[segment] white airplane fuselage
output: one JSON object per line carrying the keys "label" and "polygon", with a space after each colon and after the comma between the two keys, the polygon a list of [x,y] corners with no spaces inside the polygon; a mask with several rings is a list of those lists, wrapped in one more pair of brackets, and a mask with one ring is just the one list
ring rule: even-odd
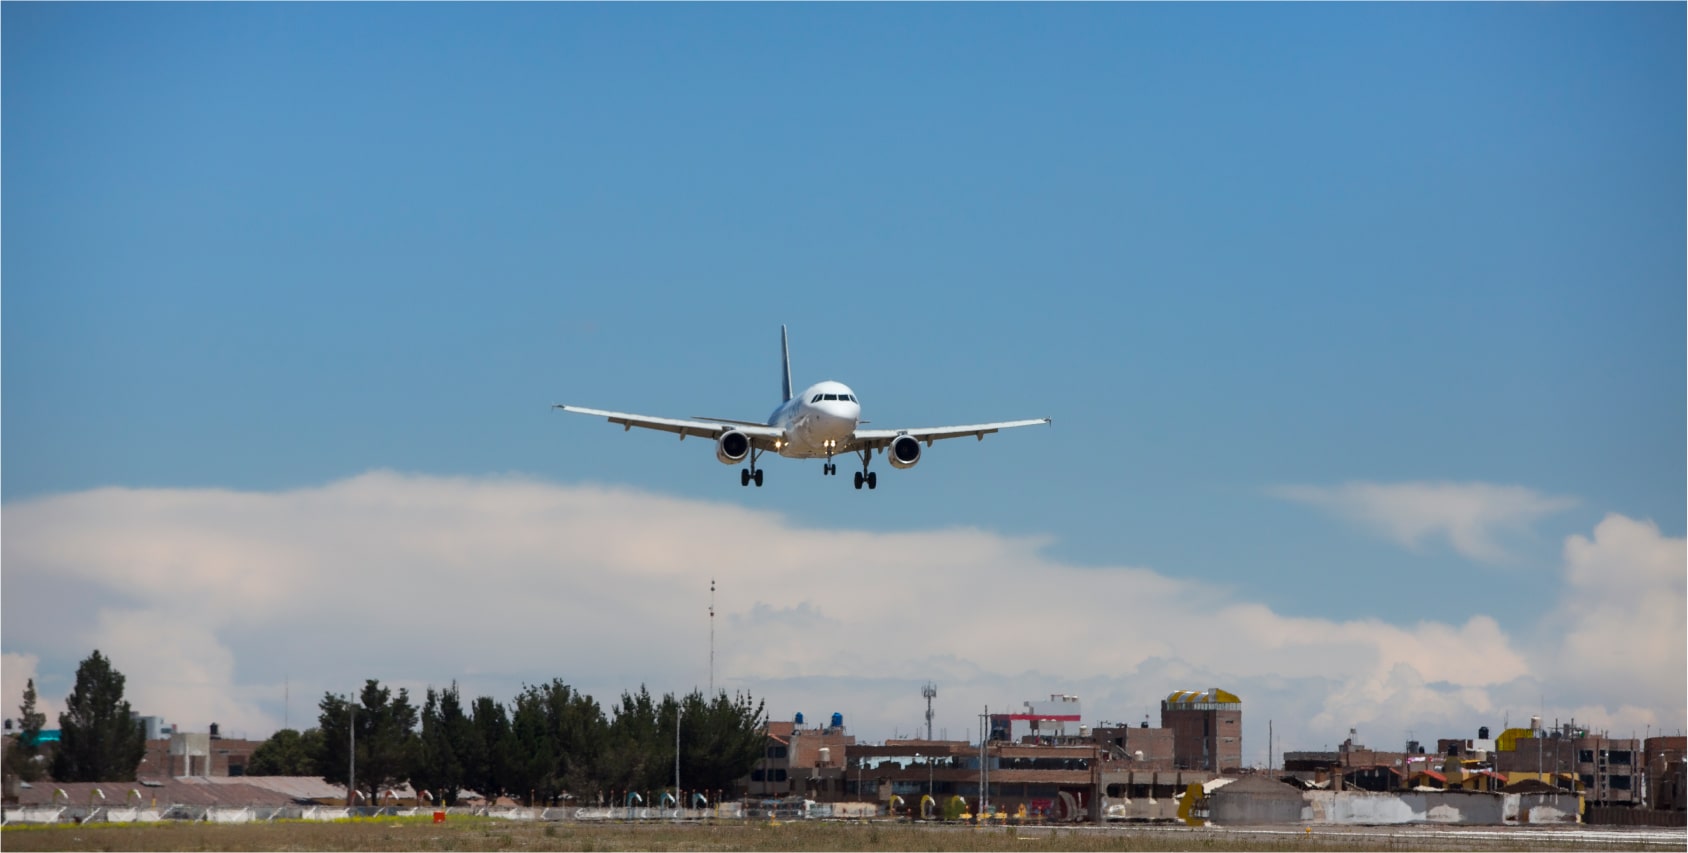
{"label": "white airplane fuselage", "polygon": [[777,445],[779,455],[790,458],[827,458],[840,451],[860,425],[861,407],[850,388],[842,383],[830,380],[814,384],[778,407],[769,418],[768,425],[785,431],[786,439]]}

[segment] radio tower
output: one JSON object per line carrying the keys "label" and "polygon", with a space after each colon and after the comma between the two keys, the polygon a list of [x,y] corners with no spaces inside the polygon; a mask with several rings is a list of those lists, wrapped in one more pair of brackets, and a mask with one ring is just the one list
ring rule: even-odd
{"label": "radio tower", "polygon": [[925,713],[926,725],[926,738],[928,741],[932,740],[932,726],[934,715],[932,707],[932,701],[937,694],[937,688],[933,683],[927,682],[922,689],[922,694],[925,698],[927,703],[927,708]]}
{"label": "radio tower", "polygon": [[714,608],[715,580],[711,577],[710,586],[710,598],[709,613],[710,635],[709,658],[709,671],[710,701],[712,701],[715,693],[713,684],[714,668]]}

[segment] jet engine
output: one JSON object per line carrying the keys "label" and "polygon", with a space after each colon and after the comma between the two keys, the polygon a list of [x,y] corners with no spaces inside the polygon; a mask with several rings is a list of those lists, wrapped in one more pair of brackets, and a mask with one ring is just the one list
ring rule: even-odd
{"label": "jet engine", "polygon": [[736,430],[729,430],[718,436],[716,454],[719,461],[724,464],[731,465],[738,463],[745,459],[750,449],[750,440],[745,434]]}
{"label": "jet engine", "polygon": [[917,439],[907,435],[900,435],[891,441],[887,449],[890,464],[896,469],[905,469],[914,467],[919,461],[921,452],[920,443]]}

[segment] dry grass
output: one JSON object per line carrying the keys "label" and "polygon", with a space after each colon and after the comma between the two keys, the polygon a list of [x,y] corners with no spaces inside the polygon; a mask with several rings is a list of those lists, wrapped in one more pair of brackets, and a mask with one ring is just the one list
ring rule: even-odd
{"label": "dry grass", "polygon": [[1355,850],[1504,850],[1587,849],[1587,840],[1543,834],[1525,841],[1498,835],[1491,846],[1464,834],[1455,843],[1437,844],[1435,839],[1380,831],[1362,838],[1349,833],[1230,834],[1222,830],[1062,827],[978,828],[877,823],[689,824],[542,823],[456,817],[439,826],[425,818],[231,825],[194,824],[7,826],[0,838],[5,851],[112,850],[159,851],[233,851],[526,851],[537,850],[600,851],[826,851],[830,850],[1013,851],[1020,853],[1060,850],[1095,851]]}

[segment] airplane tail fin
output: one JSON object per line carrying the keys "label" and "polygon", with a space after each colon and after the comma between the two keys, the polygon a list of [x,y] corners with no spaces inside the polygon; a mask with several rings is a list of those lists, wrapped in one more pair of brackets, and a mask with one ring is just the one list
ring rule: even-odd
{"label": "airplane tail fin", "polygon": [[789,349],[786,326],[782,323],[781,332],[781,340],[783,371],[783,397],[782,402],[789,402],[793,396],[793,392],[789,354]]}

